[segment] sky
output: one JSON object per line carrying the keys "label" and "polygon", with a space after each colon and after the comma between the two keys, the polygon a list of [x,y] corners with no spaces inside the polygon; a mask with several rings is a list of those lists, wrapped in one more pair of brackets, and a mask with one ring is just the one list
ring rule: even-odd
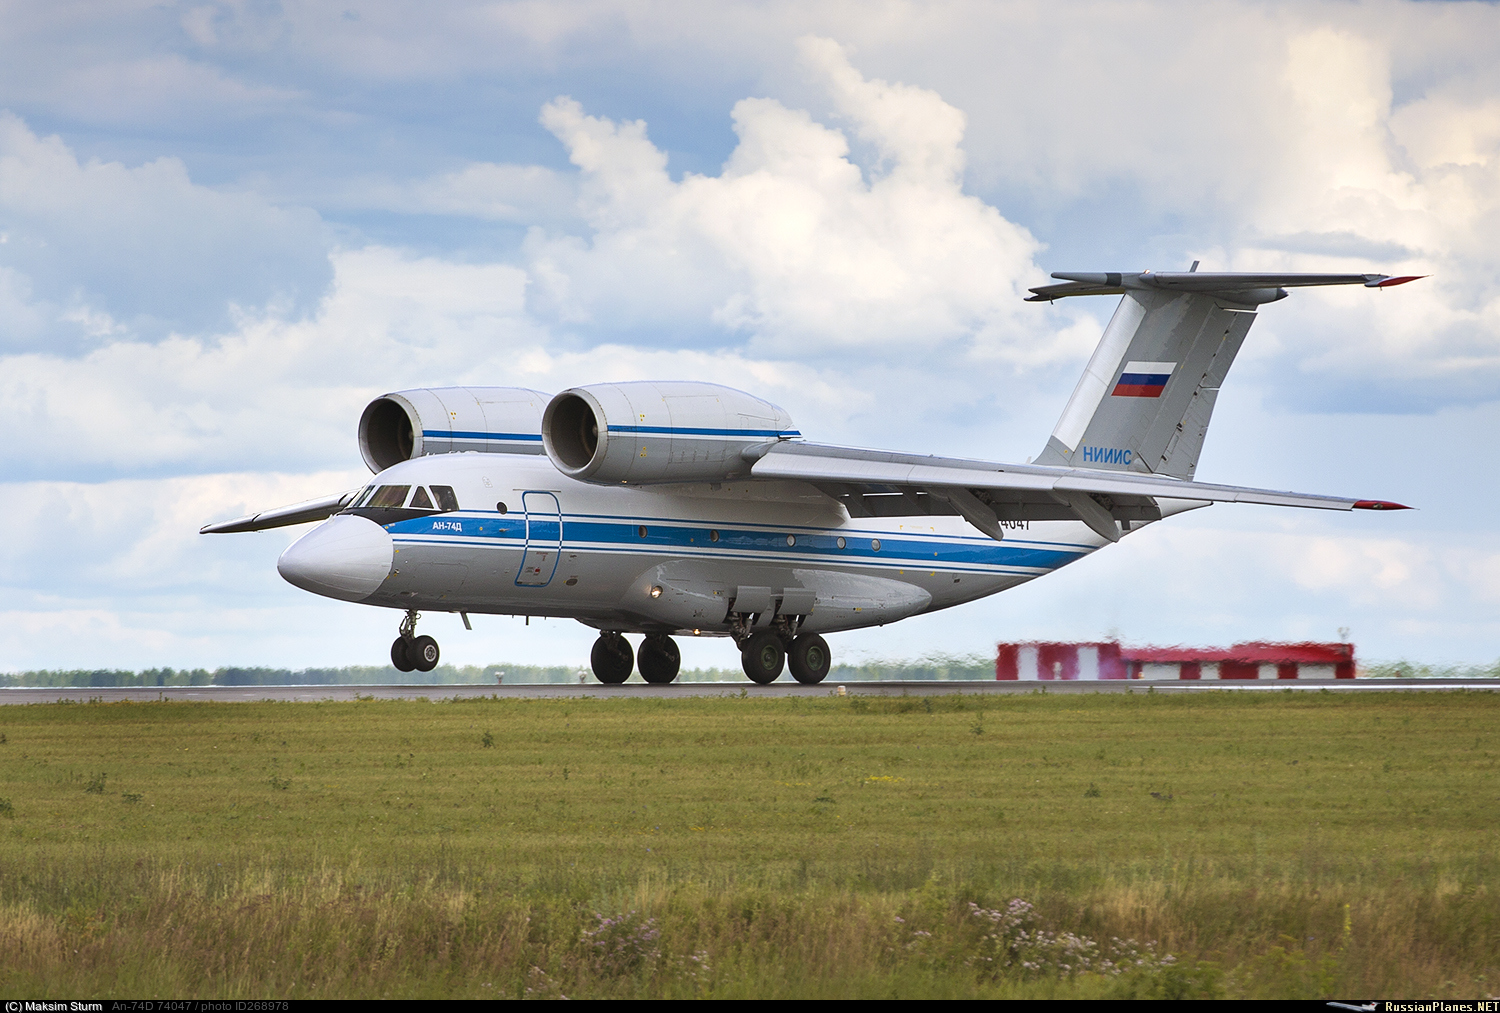
{"label": "sky", "polygon": [[[1020,462],[1040,452],[1116,300],[1021,301],[1053,271],[1181,269],[1375,272],[1431,276],[1394,290],[1308,290],[1263,309],[1221,395],[1197,474],[1199,480],[1409,502],[1413,512],[1348,514],[1223,505],[1167,520],[1042,580],[955,610],[831,638],[836,661],[991,652],[997,640],[1121,638],[1136,644],[1352,638],[1362,658],[1486,664],[1500,657],[1500,479],[1500,7],[1465,3],[816,3],[278,3],[0,2],[0,483],[18,522],[0,548],[0,669],[383,665],[398,615],[308,595],[279,579],[274,560],[305,529],[200,537],[200,525],[364,484],[354,429],[364,404],[387,391],[426,385],[516,385],[551,391],[614,379],[704,379],[778,402],[812,440]],[[574,622],[434,615],[422,623],[454,664],[585,664],[594,633]],[[720,640],[683,643],[685,667],[735,667],[732,645]]]}

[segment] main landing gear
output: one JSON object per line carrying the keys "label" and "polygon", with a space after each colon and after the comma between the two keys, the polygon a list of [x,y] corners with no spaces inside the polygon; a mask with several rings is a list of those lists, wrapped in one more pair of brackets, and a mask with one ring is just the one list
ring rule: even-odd
{"label": "main landing gear", "polygon": [[401,672],[419,671],[428,672],[437,666],[440,656],[438,644],[431,636],[415,636],[416,621],[421,617],[415,610],[408,610],[400,626],[399,635],[391,646],[391,660],[394,667]]}
{"label": "main landing gear", "polygon": [[665,634],[650,634],[644,639],[637,653],[637,664],[646,683],[662,685],[669,684],[675,680],[680,668],[680,652],[674,640]]}
{"label": "main landing gear", "polygon": [[801,614],[777,615],[766,625],[756,625],[762,616],[744,612],[730,612],[729,617],[730,633],[741,650],[742,669],[751,680],[760,685],[768,685],[780,677],[784,667],[790,667],[793,676],[799,683],[810,685],[822,682],[830,670],[831,655],[826,641],[818,634],[797,632],[807,616]]}
{"label": "main landing gear", "polygon": [[638,666],[644,680],[649,684],[665,685],[674,681],[680,669],[680,652],[674,640],[668,635],[657,633],[647,635],[634,655],[629,643],[621,633],[607,630],[599,636],[591,652],[591,667],[597,679],[602,683],[612,685],[622,684],[628,679],[634,667]]}
{"label": "main landing gear", "polygon": [[606,631],[599,636],[591,652],[591,667],[596,677],[602,683],[612,685],[622,684],[628,679],[634,667],[633,652],[629,643],[621,633]]}
{"label": "main landing gear", "polygon": [[[754,631],[739,639],[743,670],[753,682],[763,685],[773,683],[788,666],[797,682],[808,685],[822,682],[830,670],[831,654],[825,639],[815,633],[793,635],[788,628],[776,627]],[[660,685],[671,684],[679,674],[681,659],[678,646],[670,636],[660,633],[648,634],[635,653],[624,636],[615,630],[600,633],[591,651],[591,668],[599,682],[609,685],[624,684],[637,666],[646,683]]]}
{"label": "main landing gear", "polygon": [[745,638],[741,644],[742,667],[748,677],[757,684],[767,685],[773,682],[781,675],[784,666],[790,667],[793,677],[801,684],[818,684],[825,678],[830,668],[831,656],[826,640],[816,634],[806,633],[790,638],[790,642],[777,630],[760,630]]}

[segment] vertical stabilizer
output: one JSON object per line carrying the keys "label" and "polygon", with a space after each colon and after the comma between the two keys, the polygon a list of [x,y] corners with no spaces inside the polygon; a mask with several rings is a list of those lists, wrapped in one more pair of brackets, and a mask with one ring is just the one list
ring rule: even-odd
{"label": "vertical stabilizer", "polygon": [[1220,386],[1256,315],[1253,306],[1229,302],[1209,295],[1136,290],[1125,294],[1037,463],[1163,474],[1185,479],[1193,476]]}
{"label": "vertical stabilizer", "polygon": [[1033,288],[1029,302],[1088,295],[1121,295],[1121,301],[1037,464],[1150,473],[1192,479],[1220,387],[1256,315],[1256,307],[1285,298],[1289,288],[1355,284],[1382,289],[1418,280],[1415,276],[1394,277],[1381,274],[1303,274],[1197,272],[1197,261],[1189,272],[1089,273],[1053,273],[1062,283]]}

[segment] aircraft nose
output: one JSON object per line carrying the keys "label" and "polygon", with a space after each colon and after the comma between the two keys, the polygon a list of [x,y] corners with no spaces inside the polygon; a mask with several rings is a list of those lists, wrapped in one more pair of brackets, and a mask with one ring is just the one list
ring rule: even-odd
{"label": "aircraft nose", "polygon": [[351,601],[361,601],[378,589],[391,571],[394,554],[392,537],[383,527],[366,518],[350,515],[338,515],[318,526],[288,547],[279,558],[277,568],[282,577],[297,587],[325,596]]}

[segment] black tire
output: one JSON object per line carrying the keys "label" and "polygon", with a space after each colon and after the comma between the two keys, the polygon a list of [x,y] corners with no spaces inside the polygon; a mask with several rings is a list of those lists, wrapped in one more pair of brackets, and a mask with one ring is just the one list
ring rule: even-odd
{"label": "black tire", "polygon": [[438,665],[440,657],[440,651],[437,643],[432,637],[423,635],[415,638],[408,647],[408,656],[418,671],[425,672],[431,671]]}
{"label": "black tire", "polygon": [[629,678],[634,666],[634,658],[629,642],[619,633],[603,633],[596,641],[591,653],[591,668],[596,678],[602,683],[612,685],[622,684]]}
{"label": "black tire", "polygon": [[825,640],[817,634],[802,634],[795,638],[788,654],[788,666],[793,676],[799,683],[811,685],[822,682],[827,675],[831,665],[831,653]]}
{"label": "black tire", "polygon": [[637,653],[637,666],[643,678],[647,683],[659,685],[669,684],[674,681],[680,669],[680,651],[672,638],[664,634],[651,634],[644,639]]}
{"label": "black tire", "polygon": [[786,652],[779,638],[772,632],[757,632],[746,640],[742,649],[742,667],[748,677],[754,682],[761,685],[767,685],[773,682],[781,675],[785,662]]}
{"label": "black tire", "polygon": [[390,653],[392,665],[400,672],[412,672],[416,666],[408,651],[408,641],[403,637],[398,637],[392,644]]}

